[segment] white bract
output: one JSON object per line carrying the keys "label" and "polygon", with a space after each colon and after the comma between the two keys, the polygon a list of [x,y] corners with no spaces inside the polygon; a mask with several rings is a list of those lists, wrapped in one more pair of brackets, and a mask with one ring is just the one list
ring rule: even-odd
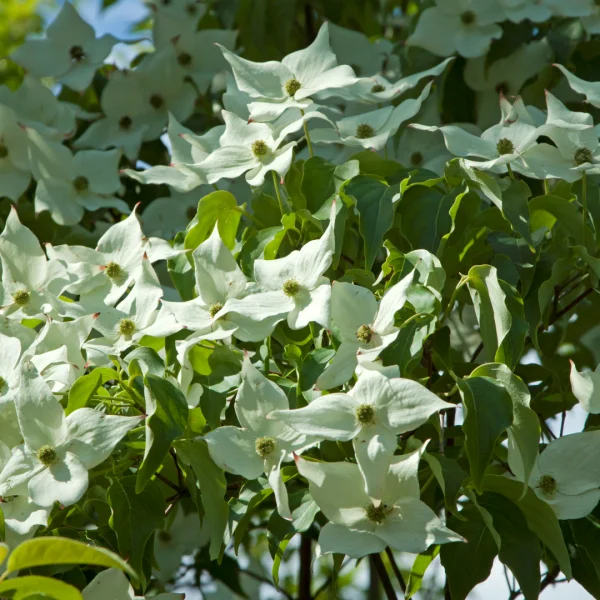
{"label": "white bract", "polygon": [[19,123],[16,112],[9,107],[0,104],[0,179],[2,183],[2,195],[12,200],[16,200],[27,188],[31,179],[27,135]]}
{"label": "white bract", "polygon": [[355,558],[382,551],[388,546],[395,550],[414,553],[420,553],[434,543],[438,544],[465,541],[461,536],[448,529],[430,508],[420,500],[418,473],[418,465],[425,446],[411,453],[395,457],[385,464],[385,473],[380,496],[373,498],[365,492],[363,478],[358,467],[351,463],[334,463],[312,462],[296,456],[295,460],[299,473],[308,480],[310,493],[329,522],[320,530],[319,541],[321,553],[340,553]]}
{"label": "white bract", "polygon": [[580,519],[591,513],[600,501],[600,464],[597,458],[600,448],[600,431],[586,431],[565,436],[551,441],[539,456],[529,478],[529,485],[535,492],[538,497],[550,505],[559,519]]}
{"label": "white bract", "polygon": [[[108,597],[111,600],[144,600],[145,596],[136,596],[132,587],[124,573],[120,569],[110,568],[101,572],[83,589],[82,594],[84,600],[106,600]],[[183,600],[184,595],[180,593],[162,593],[150,597],[156,600]]]}
{"label": "white bract", "polygon": [[579,372],[572,360],[571,363],[570,380],[573,394],[587,413],[596,414],[600,413],[600,366],[594,371],[589,371]]}
{"label": "white bract", "polygon": [[334,358],[328,367],[318,378],[316,384],[317,388],[327,390],[347,382],[352,376],[358,363],[365,363],[374,361],[382,351],[396,339],[400,330],[394,324],[395,313],[403,307],[407,299],[407,291],[413,280],[415,274],[412,272],[399,282],[389,288],[378,303],[373,293],[363,287],[343,282],[333,282],[331,301],[332,324],[335,331],[339,332],[341,343]]}
{"label": "white bract", "polygon": [[346,394],[342,393],[328,394],[314,400],[306,407],[287,411],[277,410],[269,415],[269,419],[281,421],[300,433],[318,438],[339,441],[352,441],[358,465],[364,478],[365,491],[373,498],[382,498],[382,488],[388,469],[389,462],[397,446],[397,435],[415,429],[424,423],[434,412],[454,406],[441,400],[434,394],[418,383],[407,379],[397,378],[389,379],[376,371],[364,371],[352,390]]}
{"label": "white bract", "polygon": [[19,424],[25,444],[15,448],[0,476],[0,496],[27,496],[36,504],[42,507],[51,507],[55,501],[66,506],[76,503],[88,488],[88,471],[106,460],[126,433],[141,422],[143,417],[124,417],[107,415],[89,408],[81,408],[66,416],[62,407],[32,365],[24,364],[19,389],[14,398]]}
{"label": "white bract", "polygon": [[251,481],[265,473],[274,492],[279,514],[284,518],[290,519],[291,515],[288,503],[288,494],[281,475],[281,463],[292,459],[292,452],[299,452],[313,444],[313,440],[298,433],[283,423],[269,420],[265,417],[274,410],[287,411],[289,406],[287,398],[280,388],[261,374],[246,356],[242,368],[242,381],[235,400],[235,411],[241,427],[222,426],[210,432],[205,436],[211,456],[215,463],[225,470],[242,476]]}

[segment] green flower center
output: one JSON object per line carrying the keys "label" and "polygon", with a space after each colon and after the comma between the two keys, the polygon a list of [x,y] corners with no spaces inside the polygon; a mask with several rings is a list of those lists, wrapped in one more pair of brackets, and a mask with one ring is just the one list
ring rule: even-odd
{"label": "green flower center", "polygon": [[187,13],[191,16],[195,16],[198,12],[198,8],[194,3],[190,3],[186,5],[185,9]]}
{"label": "green flower center", "polygon": [[558,488],[558,484],[556,480],[553,476],[545,474],[541,476],[538,480],[536,487],[545,495],[549,497],[553,497]]}
{"label": "green flower center", "polygon": [[275,450],[276,446],[276,441],[273,437],[265,436],[257,439],[255,443],[255,449],[257,454],[263,458],[270,454]]}
{"label": "green flower center", "polygon": [[3,389],[6,384],[6,380],[1,376],[0,377],[0,392]]}
{"label": "green flower center", "polygon": [[8,157],[9,153],[7,146],[1,143],[0,144],[0,159],[4,159]]}
{"label": "green flower center", "polygon": [[116,262],[110,261],[105,266],[105,272],[108,277],[112,279],[120,277],[123,273],[122,268]]}
{"label": "green flower center", "polygon": [[418,152],[414,152],[410,157],[410,161],[413,166],[418,166],[422,164],[424,159],[422,153]]}
{"label": "green flower center", "polygon": [[286,92],[288,96],[293,97],[297,91],[301,88],[301,84],[297,79],[293,78],[291,79],[290,79],[286,82],[284,87]]}
{"label": "green flower center", "polygon": [[46,466],[49,466],[56,463],[58,461],[58,457],[55,449],[48,445],[43,445],[37,452],[37,457],[40,462]]}
{"label": "green flower center", "polygon": [[375,134],[375,130],[371,125],[363,123],[358,125],[356,131],[355,137],[359,139],[367,139],[373,137]]}
{"label": "green flower center", "polygon": [[256,140],[252,145],[251,149],[253,153],[256,158],[262,158],[268,153],[269,149],[265,141],[261,140]]}
{"label": "green flower center", "polygon": [[497,151],[500,156],[510,154],[514,151],[514,145],[512,141],[506,138],[501,138],[498,142],[496,147]]}
{"label": "green flower center", "polygon": [[192,57],[189,53],[185,52],[181,52],[177,57],[177,61],[179,65],[185,67],[190,65],[192,61]]}
{"label": "green flower center", "polygon": [[14,293],[12,297],[15,304],[19,306],[25,306],[29,303],[31,295],[27,290],[19,290]]}
{"label": "green flower center", "polygon": [[467,10],[460,15],[460,19],[464,25],[470,25],[474,23],[476,18],[476,16],[474,12],[470,10]]}
{"label": "green flower center", "polygon": [[385,88],[383,85],[379,84],[375,84],[371,89],[372,94],[373,93],[377,93],[381,92],[385,90]]}
{"label": "green flower center", "polygon": [[136,326],[133,320],[129,318],[122,318],[119,323],[119,333],[124,336],[130,336],[136,331]]}
{"label": "green flower center", "polygon": [[574,161],[577,166],[587,163],[591,163],[593,159],[592,158],[592,152],[588,149],[584,147],[580,147],[582,148],[577,149],[574,155]]}
{"label": "green flower center", "polygon": [[373,406],[368,404],[362,404],[357,407],[355,412],[357,420],[362,424],[369,424],[373,422],[375,412]]}
{"label": "green flower center", "polygon": [[73,185],[76,191],[81,193],[87,191],[89,187],[89,181],[86,177],[82,176],[77,176],[73,182]]}
{"label": "green flower center", "polygon": [[213,318],[214,318],[217,313],[223,308],[223,304],[219,302],[217,302],[209,306],[209,313],[212,319]]}
{"label": "green flower center", "polygon": [[300,291],[301,287],[297,280],[293,279],[285,281],[282,288],[285,295],[289,297],[295,297]]}
{"label": "green flower center", "polygon": [[82,47],[78,45],[75,45],[70,48],[69,53],[73,62],[78,62],[82,61],[85,57],[85,53]]}
{"label": "green flower center", "polygon": [[373,333],[372,329],[367,325],[361,325],[356,332],[356,337],[360,342],[367,343],[371,341]]}
{"label": "green flower center", "polygon": [[133,122],[130,116],[126,115],[119,120],[119,127],[123,130],[129,130]]}
{"label": "green flower center", "polygon": [[381,524],[386,518],[390,511],[383,503],[378,506],[372,504],[365,508],[366,515],[369,520],[374,523]]}
{"label": "green flower center", "polygon": [[164,105],[164,100],[162,96],[158,94],[154,94],[149,97],[149,102],[153,108],[158,109],[156,110],[161,109]]}

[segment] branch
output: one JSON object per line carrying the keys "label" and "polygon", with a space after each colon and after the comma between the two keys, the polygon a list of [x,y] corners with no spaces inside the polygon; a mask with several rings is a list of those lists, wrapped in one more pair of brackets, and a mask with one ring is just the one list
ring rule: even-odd
{"label": "branch", "polygon": [[380,581],[383,587],[388,600],[397,600],[397,596],[390,579],[380,554],[371,554],[370,557],[371,562],[375,568]]}

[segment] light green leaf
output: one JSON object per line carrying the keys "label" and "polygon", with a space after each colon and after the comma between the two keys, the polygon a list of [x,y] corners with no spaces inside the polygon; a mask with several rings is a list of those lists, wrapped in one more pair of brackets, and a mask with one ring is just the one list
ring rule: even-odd
{"label": "light green leaf", "polygon": [[83,597],[77,588],[65,582],[48,577],[32,575],[21,577],[21,578],[0,582],[0,595],[10,591],[12,600],[23,600],[34,595],[42,595],[57,600],[83,600]]}
{"label": "light green leaf", "polygon": [[407,600],[411,598],[420,590],[426,570],[439,554],[440,550],[440,545],[433,545],[426,551],[417,555],[411,568],[406,586],[405,597]]}

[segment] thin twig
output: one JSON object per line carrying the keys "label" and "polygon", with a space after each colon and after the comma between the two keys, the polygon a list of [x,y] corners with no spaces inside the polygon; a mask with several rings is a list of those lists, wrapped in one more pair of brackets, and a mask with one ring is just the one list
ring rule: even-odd
{"label": "thin twig", "polygon": [[393,571],[403,592],[406,592],[406,585],[403,577],[398,567],[393,554],[392,550],[387,546],[385,551],[387,556],[389,560]]}
{"label": "thin twig", "polygon": [[302,533],[299,553],[300,557],[299,582],[298,587],[298,600],[311,600],[311,570],[312,548],[312,542],[310,537]]}
{"label": "thin twig", "polygon": [[385,593],[388,600],[397,600],[397,595],[394,589],[380,554],[370,554],[370,559],[376,571]]}

